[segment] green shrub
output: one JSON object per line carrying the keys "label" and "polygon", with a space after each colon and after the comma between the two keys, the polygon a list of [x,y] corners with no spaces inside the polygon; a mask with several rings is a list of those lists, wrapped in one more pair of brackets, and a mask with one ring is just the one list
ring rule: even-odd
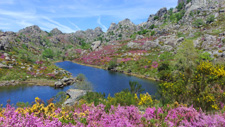
{"label": "green shrub", "polygon": [[155,15],[154,20],[158,20],[159,18],[160,17],[156,16]]}
{"label": "green shrub", "polygon": [[183,11],[182,9],[181,11],[175,14],[176,20],[179,21],[182,19],[185,13],[184,9]]}
{"label": "green shrub", "polygon": [[213,22],[214,22],[215,18],[215,16],[213,15],[209,15],[206,20],[206,23],[209,24]]}
{"label": "green shrub", "polygon": [[123,90],[131,93],[134,94],[139,94],[145,90],[143,88],[142,90],[142,85],[135,81],[129,81],[129,83],[130,89],[127,89]]}
{"label": "green shrub", "polygon": [[88,93],[80,98],[80,99],[84,99],[87,103],[94,103],[95,106],[100,105],[98,104],[103,103],[103,101],[105,98],[105,93],[101,94],[103,93],[91,92],[86,92]]}
{"label": "green shrub", "polygon": [[205,25],[204,21],[201,19],[196,19],[193,23],[194,27],[199,28],[201,26]]}
{"label": "green shrub", "polygon": [[189,15],[192,17],[194,17],[194,14],[192,10]]}
{"label": "green shrub", "polygon": [[160,54],[159,58],[161,61],[165,61],[170,60],[174,58],[173,54],[170,52],[162,52],[164,53]]}
{"label": "green shrub", "polygon": [[42,52],[42,57],[45,58],[49,58],[53,59],[54,55],[54,53],[52,49],[48,48],[46,49]]}
{"label": "green shrub", "polygon": [[113,58],[109,63],[108,68],[109,70],[114,69],[117,65],[117,58]]}
{"label": "green shrub", "polygon": [[56,96],[55,94],[54,98],[53,96],[55,104],[57,107],[61,107],[64,102],[65,102],[68,97],[68,96],[65,92],[61,91],[62,92],[58,92]]}
{"label": "green shrub", "polygon": [[186,2],[187,4],[191,2],[193,0],[187,0]]}
{"label": "green shrub", "polygon": [[214,59],[211,57],[211,54],[207,52],[203,52],[205,53],[201,53],[199,57],[201,61],[202,60],[206,60],[211,61]]}
{"label": "green shrub", "polygon": [[184,9],[185,5],[184,2],[180,2],[182,3],[179,3],[177,7],[176,7],[178,10],[179,11],[183,9]]}
{"label": "green shrub", "polygon": [[23,103],[25,102],[20,102],[16,103],[16,106],[20,108],[23,108],[30,107],[30,106],[29,102]]}
{"label": "green shrub", "polygon": [[154,36],[155,35],[155,31],[151,31],[151,36]]}
{"label": "green shrub", "polygon": [[130,37],[131,39],[135,39],[137,35],[137,33],[135,31]]}
{"label": "green shrub", "polygon": [[129,92],[123,91],[119,93],[115,93],[114,98],[110,97],[110,95],[106,98],[108,99],[106,103],[106,107],[110,108],[112,106],[110,105],[114,105],[116,106],[120,104],[122,106],[123,106],[137,105],[137,100],[135,99],[135,95]]}
{"label": "green shrub", "polygon": [[178,32],[177,35],[180,39],[180,37],[185,37],[186,35],[182,32]]}
{"label": "green shrub", "polygon": [[221,42],[225,43],[225,38],[221,40],[223,41]]}
{"label": "green shrub", "polygon": [[153,24],[148,28],[150,29],[154,29],[155,28],[155,24]]}
{"label": "green shrub", "polygon": [[78,74],[77,76],[77,80],[80,81],[85,81],[86,79],[85,75],[83,74]]}
{"label": "green shrub", "polygon": [[22,47],[26,50],[28,50],[28,48],[26,44],[22,44]]}
{"label": "green shrub", "polygon": [[173,8],[171,8],[168,10],[168,14],[171,15],[173,14]]}

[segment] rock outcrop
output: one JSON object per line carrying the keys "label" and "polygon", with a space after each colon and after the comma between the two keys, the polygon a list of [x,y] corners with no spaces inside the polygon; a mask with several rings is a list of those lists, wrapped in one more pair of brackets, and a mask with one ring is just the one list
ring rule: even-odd
{"label": "rock outcrop", "polygon": [[76,82],[76,80],[72,78],[68,78],[64,77],[64,78],[56,82],[55,83],[55,88],[61,88],[65,86],[70,85]]}
{"label": "rock outcrop", "polygon": [[96,41],[91,43],[93,44],[91,45],[92,49],[93,50],[97,50],[101,45],[101,41]]}
{"label": "rock outcrop", "polygon": [[47,33],[41,30],[37,25],[32,25],[34,26],[30,26],[25,28],[21,30],[19,30],[18,34],[25,34],[33,36],[47,35]]}
{"label": "rock outcrop", "polygon": [[53,36],[63,34],[61,31],[56,28],[54,28],[54,29],[49,32],[53,35]]}
{"label": "rock outcrop", "polygon": [[14,86],[19,84],[19,82],[17,81],[11,80],[13,81],[1,81],[0,83],[0,87],[3,86]]}
{"label": "rock outcrop", "polygon": [[131,37],[129,36],[135,32],[137,28],[135,24],[134,23],[129,20],[131,19],[125,19],[121,21],[118,24],[114,23],[111,24],[104,37],[105,39],[106,37],[106,40],[114,41],[117,40],[125,40]]}
{"label": "rock outcrop", "polygon": [[75,89],[70,89],[66,91],[66,94],[70,97],[64,102],[64,106],[73,106],[80,97],[85,95],[87,91],[83,90]]}

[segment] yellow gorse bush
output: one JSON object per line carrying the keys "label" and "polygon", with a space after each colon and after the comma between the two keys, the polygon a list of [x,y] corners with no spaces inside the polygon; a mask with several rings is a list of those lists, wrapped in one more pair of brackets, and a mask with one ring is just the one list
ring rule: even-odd
{"label": "yellow gorse bush", "polygon": [[44,104],[40,104],[39,101],[40,100],[37,96],[35,99],[35,103],[32,107],[24,108],[25,109],[21,108],[17,108],[16,112],[17,110],[17,112],[23,114],[21,115],[26,115],[27,113],[31,114],[34,113],[34,116],[40,116],[41,114],[45,116],[56,117],[55,111],[56,109],[55,105],[52,103],[48,104],[50,105],[44,106]]}
{"label": "yellow gorse bush", "polygon": [[139,106],[144,105],[150,105],[148,106],[152,105],[153,101],[151,97],[152,96],[148,94],[150,93],[145,93],[147,94],[140,94],[140,98],[137,97],[137,94],[135,94],[135,99],[138,100],[138,105],[141,105]]}
{"label": "yellow gorse bush", "polygon": [[217,76],[218,77],[225,77],[225,72],[224,65],[218,65],[214,66],[211,62],[201,62],[203,63],[199,63],[201,64],[197,66],[197,70],[202,73],[204,74]]}
{"label": "yellow gorse bush", "polygon": [[216,110],[220,110],[219,109],[218,105],[214,104],[215,105],[211,105],[212,108]]}
{"label": "yellow gorse bush", "polygon": [[4,109],[1,109],[0,107],[0,117],[4,117],[3,112],[4,114]]}

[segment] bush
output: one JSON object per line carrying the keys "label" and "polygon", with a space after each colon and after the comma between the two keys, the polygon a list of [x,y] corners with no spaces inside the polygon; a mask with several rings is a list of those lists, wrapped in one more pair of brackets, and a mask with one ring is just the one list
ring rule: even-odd
{"label": "bush", "polygon": [[53,50],[48,48],[49,49],[45,49],[42,53],[43,58],[49,58],[53,59],[54,55],[54,54]]}
{"label": "bush", "polygon": [[151,36],[154,36],[155,35],[155,31],[152,31],[151,34]]}
{"label": "bush", "polygon": [[205,60],[208,61],[206,60],[211,61],[214,59],[211,57],[211,54],[207,52],[203,52],[205,53],[201,53],[199,57],[201,61],[202,60]]}
{"label": "bush", "polygon": [[78,74],[77,76],[77,80],[80,81],[85,81],[86,79],[85,75],[83,74]]}
{"label": "bush", "polygon": [[91,92],[87,92],[87,94],[81,97],[80,100],[82,100],[82,99],[86,101],[88,103],[94,103],[95,107],[96,106],[100,104],[104,102],[103,101],[105,98],[105,93],[101,94],[103,93]]}
{"label": "bush", "polygon": [[20,102],[16,103],[16,106],[20,108],[23,108],[30,107],[30,106],[29,102],[23,103],[25,102]]}
{"label": "bush", "polygon": [[55,105],[59,107],[61,107],[63,103],[67,100],[68,97],[66,93],[62,91],[60,92],[58,92],[57,95],[56,95],[52,98],[54,98]]}
{"label": "bush", "polygon": [[223,41],[221,42],[225,43],[225,38],[221,40]]}
{"label": "bush", "polygon": [[171,8],[168,10],[168,14],[171,15],[173,14],[173,8]]}
{"label": "bush", "polygon": [[186,2],[187,4],[191,2],[193,0],[187,0]]}
{"label": "bush", "polygon": [[135,81],[129,81],[130,91],[132,94],[139,94],[145,90],[143,88],[142,90],[142,85]]}
{"label": "bush", "polygon": [[108,101],[106,102],[106,106],[111,107],[111,105],[115,105],[116,106],[120,104],[122,106],[123,106],[137,105],[137,100],[135,99],[135,95],[129,92],[123,91],[119,93],[115,93],[114,98],[110,97],[110,94],[107,98]]}
{"label": "bush", "polygon": [[155,25],[153,24],[148,28],[150,29],[154,29],[155,27]]}
{"label": "bush", "polygon": [[204,25],[205,25],[204,21],[201,19],[196,19],[193,23],[194,27],[199,28]]}
{"label": "bush", "polygon": [[183,10],[179,12],[175,14],[175,15],[177,22],[181,20],[183,17],[185,13],[185,11]]}
{"label": "bush", "polygon": [[183,9],[184,9],[185,5],[184,2],[180,2],[182,3],[179,3],[177,7],[176,7],[178,10],[179,11]]}
{"label": "bush", "polygon": [[109,63],[108,70],[114,69],[117,65],[117,58],[113,58]]}
{"label": "bush", "polygon": [[159,18],[160,17],[156,16],[155,15],[154,20],[158,20]]}
{"label": "bush", "polygon": [[213,22],[214,22],[215,18],[215,16],[213,15],[209,15],[206,20],[206,23],[209,24]]}

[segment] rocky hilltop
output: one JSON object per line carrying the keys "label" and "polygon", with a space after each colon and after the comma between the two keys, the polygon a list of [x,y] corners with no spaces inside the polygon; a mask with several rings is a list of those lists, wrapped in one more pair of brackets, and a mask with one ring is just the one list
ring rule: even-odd
{"label": "rocky hilltop", "polygon": [[[224,35],[223,37],[224,30],[224,26],[221,24],[214,24],[224,20],[224,9],[225,5],[223,0],[178,0],[178,4],[176,8],[166,9],[168,8],[162,8],[155,14],[151,14],[146,22],[136,25],[129,19],[125,19],[117,24],[116,23],[112,23],[105,34],[100,27],[93,29],[89,29],[85,31],[77,31],[73,33],[66,34],[55,28],[49,32],[43,31],[36,25],[25,28],[16,33],[12,32],[0,32],[0,49],[3,51],[11,51],[13,47],[21,47],[22,45],[31,48],[33,52],[39,53],[43,51],[43,47],[46,48],[54,48],[53,50],[60,52],[64,52],[66,54],[73,52],[73,48],[83,49],[82,54],[91,51],[90,47],[98,47],[102,44],[116,44],[117,41],[126,40],[130,40],[127,47],[131,48],[136,49],[136,48],[149,50],[152,48],[158,47],[163,50],[171,51],[175,49],[185,38],[194,38],[194,45],[199,48],[201,48],[209,52],[213,55],[224,56],[220,53],[215,53],[219,50],[223,50],[223,45]],[[132,42],[135,40],[138,40],[149,37],[156,38],[152,40],[147,40],[140,46]],[[197,36],[196,34],[201,31],[201,35]],[[215,47],[215,45],[220,45],[219,47]],[[204,27],[204,25],[212,27]],[[94,48],[94,50],[98,50],[98,48]],[[70,56],[74,58],[77,56]],[[216,28],[216,34],[214,33]],[[96,43],[97,40],[100,43]]]}

